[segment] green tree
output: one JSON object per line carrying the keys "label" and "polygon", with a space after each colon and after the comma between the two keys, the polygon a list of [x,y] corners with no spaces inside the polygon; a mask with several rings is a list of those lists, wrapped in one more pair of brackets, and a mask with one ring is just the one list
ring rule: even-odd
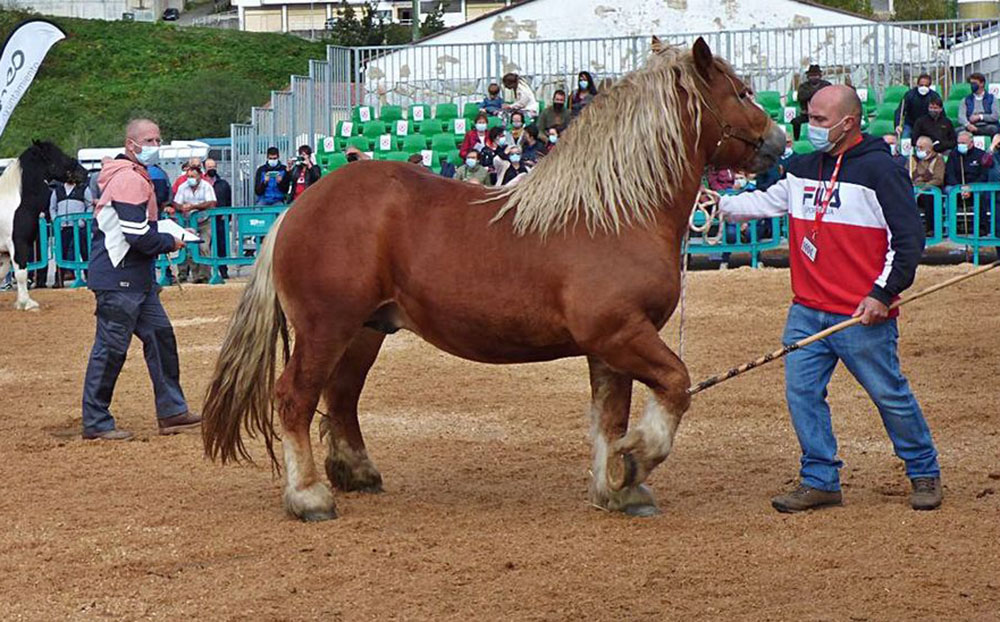
{"label": "green tree", "polygon": [[843,10],[862,15],[872,15],[871,5],[869,0],[818,0],[819,4],[829,7]]}
{"label": "green tree", "polygon": [[895,10],[894,19],[901,21],[936,20],[949,19],[951,11],[951,3],[944,0],[905,0],[903,1],[897,1],[894,6]]}
{"label": "green tree", "polygon": [[426,37],[439,31],[444,30],[445,26],[443,18],[443,12],[442,3],[438,2],[432,10],[425,16],[420,28],[420,33],[421,37]]}

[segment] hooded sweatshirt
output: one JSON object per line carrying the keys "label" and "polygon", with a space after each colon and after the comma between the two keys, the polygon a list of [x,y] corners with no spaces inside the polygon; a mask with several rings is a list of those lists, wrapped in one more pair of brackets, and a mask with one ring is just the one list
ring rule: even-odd
{"label": "hooded sweatshirt", "polygon": [[122,155],[102,166],[98,179],[100,194],[95,209],[88,278],[88,288],[92,290],[110,290],[144,292],[150,291],[154,284],[154,269],[156,257],[160,254],[172,251],[175,243],[173,236],[158,232],[156,199],[151,181],[145,167]]}
{"label": "hooded sweatshirt", "polygon": [[[850,316],[865,297],[870,296],[888,305],[912,283],[925,243],[924,232],[907,171],[892,161],[888,145],[880,138],[862,134],[862,141],[845,152],[837,183],[815,239],[816,253],[812,261],[803,249],[803,239],[812,235],[817,210],[826,196],[837,158],[826,153],[816,152],[794,158],[789,162],[786,176],[764,192],[752,192],[723,197],[720,206],[725,216],[738,220],[789,215],[789,254],[794,301],[812,309]],[[898,313],[894,309],[890,314],[894,318]]]}

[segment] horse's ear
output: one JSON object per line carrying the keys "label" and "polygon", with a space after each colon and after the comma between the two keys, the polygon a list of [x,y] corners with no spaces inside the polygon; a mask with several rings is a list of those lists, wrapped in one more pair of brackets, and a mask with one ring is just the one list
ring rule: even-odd
{"label": "horse's ear", "polygon": [[696,68],[702,76],[707,78],[713,65],[713,55],[708,45],[702,37],[698,37],[693,46],[692,51]]}
{"label": "horse's ear", "polygon": [[651,42],[651,49],[653,53],[658,53],[662,51],[664,47],[662,41],[658,37],[654,35]]}

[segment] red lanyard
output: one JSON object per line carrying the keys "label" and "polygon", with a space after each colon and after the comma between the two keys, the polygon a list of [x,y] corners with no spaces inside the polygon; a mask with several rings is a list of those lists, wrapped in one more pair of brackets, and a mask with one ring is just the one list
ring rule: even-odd
{"label": "red lanyard", "polygon": [[823,165],[821,157],[820,166],[819,179],[820,187],[819,191],[823,194],[820,203],[815,212],[814,222],[811,232],[812,239],[816,240],[820,230],[823,218],[827,211],[832,200],[835,190],[843,160],[844,153],[841,153],[837,158],[834,170],[831,176],[827,193],[823,193],[823,183],[822,179],[823,175]]}

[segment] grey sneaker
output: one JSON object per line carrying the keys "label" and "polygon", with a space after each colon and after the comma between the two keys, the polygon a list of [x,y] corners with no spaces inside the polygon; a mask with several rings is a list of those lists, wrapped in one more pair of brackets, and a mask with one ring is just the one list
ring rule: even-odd
{"label": "grey sneaker", "polygon": [[842,505],[842,495],[840,491],[824,491],[806,485],[800,484],[795,490],[772,498],[771,502],[773,507],[779,512],[790,513],[831,506]]}
{"label": "grey sneaker", "polygon": [[940,478],[923,477],[911,479],[912,489],[910,499],[911,507],[915,510],[932,510],[936,509],[941,505],[943,496]]}
{"label": "grey sneaker", "polygon": [[130,432],[120,429],[115,428],[104,432],[94,433],[83,432],[83,438],[86,440],[96,440],[94,439],[119,441],[117,440],[127,441],[132,439],[134,435]]}

